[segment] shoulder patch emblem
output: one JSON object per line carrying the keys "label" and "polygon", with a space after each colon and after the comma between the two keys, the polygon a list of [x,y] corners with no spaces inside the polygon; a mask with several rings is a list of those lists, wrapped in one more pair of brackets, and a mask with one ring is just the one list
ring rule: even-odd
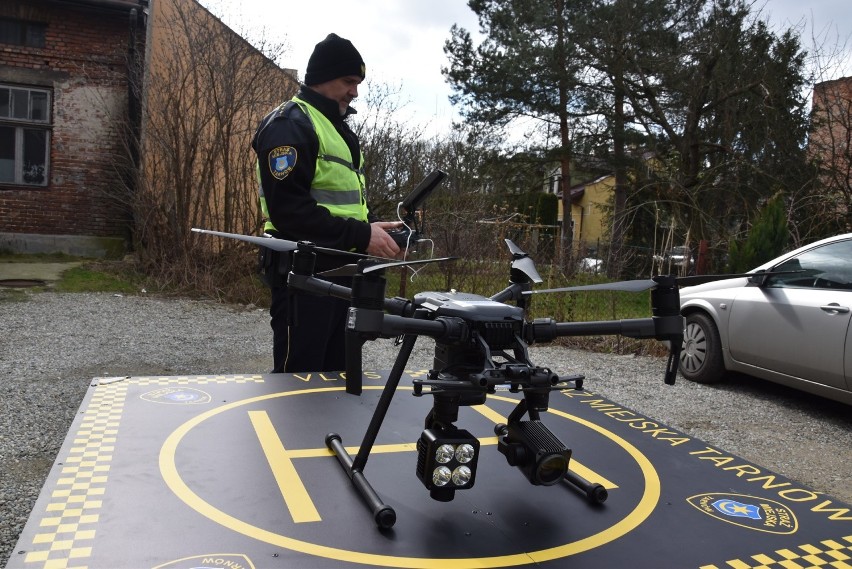
{"label": "shoulder patch emblem", "polygon": [[289,174],[296,164],[297,160],[297,153],[296,149],[290,146],[280,146],[271,150],[268,156],[268,162],[269,170],[273,177],[279,180],[283,180]]}

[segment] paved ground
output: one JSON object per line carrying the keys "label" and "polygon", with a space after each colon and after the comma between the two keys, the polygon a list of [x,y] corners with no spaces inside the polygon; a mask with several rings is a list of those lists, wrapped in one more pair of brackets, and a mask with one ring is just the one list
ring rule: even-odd
{"label": "paved ground", "polygon": [[58,280],[61,276],[62,272],[82,264],[82,262],[52,262],[30,263],[6,262],[0,262],[0,286],[4,286],[2,281],[43,281],[49,284]]}

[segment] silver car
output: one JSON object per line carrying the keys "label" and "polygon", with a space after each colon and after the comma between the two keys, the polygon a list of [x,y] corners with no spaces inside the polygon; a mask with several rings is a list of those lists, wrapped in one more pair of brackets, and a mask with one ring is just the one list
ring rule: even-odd
{"label": "silver car", "polygon": [[852,332],[850,326],[852,303],[852,232],[822,240],[787,253],[750,271],[750,276],[681,288],[681,311],[685,319],[684,342],[679,368],[682,376],[695,382],[710,383],[720,381],[728,370],[740,372],[799,389],[852,405]]}

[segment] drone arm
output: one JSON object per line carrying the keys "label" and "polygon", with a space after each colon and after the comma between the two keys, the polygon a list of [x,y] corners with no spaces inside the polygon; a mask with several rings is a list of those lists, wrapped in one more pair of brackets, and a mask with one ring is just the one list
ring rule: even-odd
{"label": "drone arm", "polygon": [[511,287],[507,287],[507,288],[500,292],[490,297],[490,300],[503,303],[507,301],[512,299]]}
{"label": "drone arm", "polygon": [[391,314],[403,316],[412,316],[414,312],[414,304],[408,299],[397,297],[392,298],[384,298],[384,309]]}
{"label": "drone arm", "polygon": [[620,335],[641,339],[652,338],[670,342],[670,352],[665,371],[664,380],[666,384],[671,385],[675,383],[680,353],[682,349],[683,319],[680,314],[676,313],[649,318],[609,321],[559,323],[549,318],[536,319],[526,327],[525,335],[528,342],[548,342],[560,336]]}
{"label": "drone arm", "polygon": [[313,294],[320,296],[330,296],[346,300],[352,299],[352,289],[348,287],[332,283],[312,276],[302,275],[291,272],[288,276],[288,286]]}
{"label": "drone arm", "polygon": [[534,320],[529,326],[526,334],[528,342],[547,342],[562,336],[620,335],[633,338],[644,339],[654,338],[660,340],[672,340],[681,338],[683,331],[683,318],[679,315],[653,317],[649,318],[620,320],[559,323],[547,318]]}
{"label": "drone arm", "polygon": [[529,300],[528,296],[523,293],[532,289],[529,282],[511,282],[511,284],[501,291],[490,297],[492,301],[504,303],[511,300],[516,302],[517,306],[526,309]]}
{"label": "drone arm", "polygon": [[391,338],[405,334],[422,335],[445,341],[457,341],[466,337],[467,327],[462,319],[457,318],[441,317],[434,320],[415,318],[386,314],[378,310],[356,308],[352,306],[349,313],[348,329],[358,333],[363,336],[375,338],[380,337]]}
{"label": "drone arm", "polygon": [[560,323],[548,318],[534,320],[528,327],[526,336],[529,343],[551,341],[557,337],[566,336],[619,335],[636,338],[653,338],[657,336],[656,326],[653,318],[605,321],[577,322]]}

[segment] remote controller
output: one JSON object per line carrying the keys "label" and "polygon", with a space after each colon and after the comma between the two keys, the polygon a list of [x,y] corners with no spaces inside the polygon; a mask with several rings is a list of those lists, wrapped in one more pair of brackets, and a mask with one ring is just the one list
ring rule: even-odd
{"label": "remote controller", "polygon": [[[387,232],[401,249],[405,249],[409,244],[409,237],[412,233],[411,230],[405,227],[398,228],[387,230]],[[417,240],[417,233],[415,232],[410,241],[412,246]]]}

